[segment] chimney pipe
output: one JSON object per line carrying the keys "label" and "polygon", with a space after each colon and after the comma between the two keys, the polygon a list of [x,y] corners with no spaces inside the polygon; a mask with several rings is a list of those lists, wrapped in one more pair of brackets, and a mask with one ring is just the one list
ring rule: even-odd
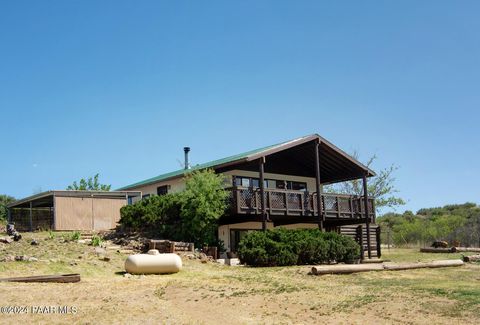
{"label": "chimney pipe", "polygon": [[190,169],[189,161],[189,157],[190,147],[184,147],[184,152],[185,156],[184,161],[184,168],[185,170]]}

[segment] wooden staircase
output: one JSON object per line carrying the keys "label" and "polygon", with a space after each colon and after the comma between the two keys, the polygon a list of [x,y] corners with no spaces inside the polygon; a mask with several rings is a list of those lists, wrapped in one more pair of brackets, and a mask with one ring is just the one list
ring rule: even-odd
{"label": "wooden staircase", "polygon": [[[344,235],[348,236],[355,240],[361,246],[364,258],[368,258],[368,246],[366,226],[364,223],[359,225],[348,225],[340,227],[340,233]],[[380,237],[380,226],[374,224],[370,224],[370,238],[371,258],[381,258]]]}

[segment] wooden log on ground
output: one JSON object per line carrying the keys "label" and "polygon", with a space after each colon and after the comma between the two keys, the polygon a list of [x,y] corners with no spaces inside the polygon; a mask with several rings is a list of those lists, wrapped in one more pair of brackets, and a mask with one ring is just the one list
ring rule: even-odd
{"label": "wooden log on ground", "polygon": [[439,260],[430,262],[408,263],[398,264],[391,263],[387,263],[383,265],[385,270],[406,270],[411,269],[428,268],[451,267],[456,266],[460,266],[464,265],[463,260]]}
{"label": "wooden log on ground", "polygon": [[420,248],[420,252],[429,253],[453,253],[457,252],[457,248],[456,247],[453,247],[449,248]]}
{"label": "wooden log on ground", "polygon": [[414,263],[404,263],[400,264],[390,263],[380,264],[376,263],[370,264],[342,265],[334,265],[316,266],[312,267],[311,272],[313,275],[336,274],[347,274],[360,272],[377,271],[381,271],[386,270],[390,271],[401,270],[417,269],[422,268],[435,268],[446,267],[461,266],[465,263],[461,260],[438,260],[438,261]]}
{"label": "wooden log on ground", "polygon": [[473,262],[480,261],[480,254],[477,255],[463,256],[463,261],[466,262]]}
{"label": "wooden log on ground", "polygon": [[315,266],[311,268],[311,272],[313,275],[334,274],[347,274],[360,272],[377,271],[383,270],[383,264],[362,264],[340,265],[335,265]]}
{"label": "wooden log on ground", "polygon": [[377,258],[374,258],[370,259],[365,259],[360,262],[363,264],[369,264],[377,263],[381,263],[385,262],[381,259]]}
{"label": "wooden log on ground", "polygon": [[4,278],[0,279],[0,282],[25,282],[29,283],[33,282],[52,283],[72,283],[80,281],[80,274],[65,274],[63,275],[48,275],[36,276],[20,277]]}
{"label": "wooden log on ground", "polygon": [[456,247],[456,251],[459,252],[476,252],[480,253],[480,248],[468,247]]}

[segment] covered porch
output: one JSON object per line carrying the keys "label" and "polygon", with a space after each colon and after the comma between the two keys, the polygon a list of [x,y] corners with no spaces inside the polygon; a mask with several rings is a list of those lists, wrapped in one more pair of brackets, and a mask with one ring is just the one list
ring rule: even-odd
{"label": "covered porch", "polygon": [[[271,223],[275,226],[301,224],[315,225],[322,230],[338,230],[344,225],[365,224],[366,237],[369,242],[370,235],[370,224],[375,222],[375,213],[374,198],[368,197],[367,184],[367,178],[376,175],[373,171],[325,139],[315,134],[261,150],[236,161],[216,166],[216,172],[233,175],[232,187],[228,189],[230,193],[230,206],[229,213],[220,220],[221,225],[233,224],[241,222],[261,222],[263,230],[267,229],[267,223]],[[323,192],[322,186],[357,179],[363,180],[363,195],[348,195],[327,193]],[[276,175],[280,178],[285,175],[306,179],[311,179],[311,186],[283,186],[271,189],[265,175]],[[243,171],[253,173],[258,176],[245,186],[235,180],[235,171]]]}

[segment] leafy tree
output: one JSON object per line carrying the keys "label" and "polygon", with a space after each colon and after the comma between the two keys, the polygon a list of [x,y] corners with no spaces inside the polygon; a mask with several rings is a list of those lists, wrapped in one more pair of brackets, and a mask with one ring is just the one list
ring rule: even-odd
{"label": "leafy tree", "polygon": [[209,245],[223,246],[216,240],[216,232],[219,218],[223,215],[227,205],[226,199],[229,194],[223,189],[224,179],[223,175],[215,174],[214,170],[196,170],[186,175],[186,189],[178,193],[170,193],[160,196],[155,195],[131,205],[126,206],[121,209],[121,224],[127,227],[139,230],[152,232],[157,236],[174,240],[194,242],[197,247]]}
{"label": "leafy tree", "polygon": [[[388,167],[377,172],[377,175],[368,179],[367,194],[375,198],[375,204],[377,211],[386,207],[393,208],[405,204],[405,201],[397,195],[398,191],[395,187],[395,179],[394,174],[399,168],[393,164]],[[363,195],[363,187],[362,180],[357,179],[328,186],[325,187],[325,191],[353,195]],[[366,166],[370,167],[377,158],[376,154],[367,161]],[[358,160],[359,156],[357,152],[354,152],[352,157]]]}
{"label": "leafy tree", "polygon": [[6,206],[10,203],[14,202],[15,200],[15,198],[7,195],[0,195],[0,222],[2,222],[6,221],[7,217],[7,210]]}
{"label": "leafy tree", "polygon": [[100,184],[98,180],[99,176],[98,172],[93,178],[89,177],[87,180],[83,178],[78,183],[75,181],[70,185],[67,188],[67,190],[77,190],[96,191],[110,191],[112,185]]}
{"label": "leafy tree", "polygon": [[194,171],[186,175],[186,187],[184,191],[180,193],[181,199],[181,219],[182,237],[186,240],[193,242],[197,245],[212,245],[216,243],[216,232],[218,219],[222,216],[227,206],[227,200],[228,193],[224,190],[223,186],[225,178],[222,174],[217,174],[211,169]]}
{"label": "leafy tree", "polygon": [[458,241],[463,246],[480,246],[480,207],[473,203],[464,203],[466,204],[447,205],[443,207],[439,207],[424,209],[420,209],[415,215],[411,211],[407,211],[402,214],[388,213],[378,218],[377,221],[385,231],[381,233],[385,236],[386,231],[390,231],[395,245],[429,245],[436,240],[444,240],[452,244]]}

